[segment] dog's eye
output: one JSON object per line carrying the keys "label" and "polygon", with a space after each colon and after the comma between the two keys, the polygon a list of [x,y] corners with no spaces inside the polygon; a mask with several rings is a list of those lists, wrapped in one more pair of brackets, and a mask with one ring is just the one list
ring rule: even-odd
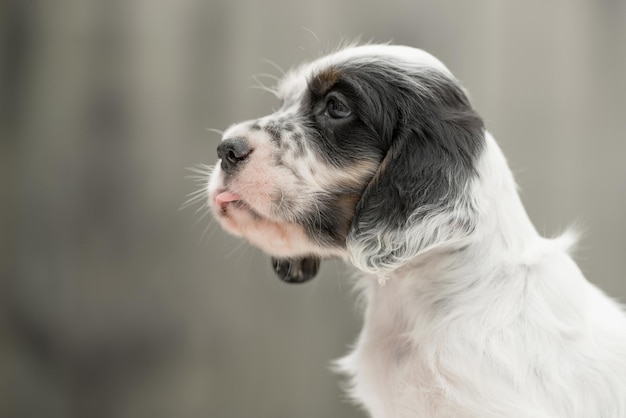
{"label": "dog's eye", "polygon": [[351,115],[351,111],[345,104],[335,97],[331,97],[327,100],[326,107],[326,114],[332,118],[337,119],[341,119],[346,118]]}

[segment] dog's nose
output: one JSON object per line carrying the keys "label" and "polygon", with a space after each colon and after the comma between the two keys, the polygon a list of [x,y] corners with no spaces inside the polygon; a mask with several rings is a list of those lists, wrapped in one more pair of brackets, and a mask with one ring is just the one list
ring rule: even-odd
{"label": "dog's nose", "polygon": [[250,145],[246,139],[238,137],[236,138],[229,138],[222,141],[217,148],[217,153],[221,160],[221,169],[228,173],[232,173],[240,163],[246,160],[252,151]]}

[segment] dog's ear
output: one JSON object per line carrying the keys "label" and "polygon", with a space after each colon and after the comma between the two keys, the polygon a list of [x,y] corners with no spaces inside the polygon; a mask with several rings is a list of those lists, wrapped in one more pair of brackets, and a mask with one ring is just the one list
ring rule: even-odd
{"label": "dog's ear", "polygon": [[317,275],[320,265],[320,259],[312,256],[306,256],[308,257],[292,258],[288,258],[280,259],[272,257],[272,266],[274,271],[280,279],[287,283],[298,284],[309,281]]}
{"label": "dog's ear", "polygon": [[473,231],[475,222],[475,210],[469,184],[475,174],[475,162],[484,141],[483,123],[472,109],[462,90],[453,84],[453,92],[442,92],[450,96],[441,97],[442,93],[429,103],[407,103],[394,128],[390,146],[375,175],[366,188],[357,206],[347,241],[347,246],[351,261],[360,269],[374,273],[388,272],[424,251],[466,236]]}

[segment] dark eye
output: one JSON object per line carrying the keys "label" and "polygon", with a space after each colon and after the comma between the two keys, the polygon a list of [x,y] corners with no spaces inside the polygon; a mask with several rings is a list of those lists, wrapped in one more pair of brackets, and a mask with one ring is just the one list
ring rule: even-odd
{"label": "dark eye", "polygon": [[351,110],[343,103],[339,99],[332,97],[327,100],[326,105],[326,114],[332,118],[337,119],[341,119],[346,118],[351,115]]}

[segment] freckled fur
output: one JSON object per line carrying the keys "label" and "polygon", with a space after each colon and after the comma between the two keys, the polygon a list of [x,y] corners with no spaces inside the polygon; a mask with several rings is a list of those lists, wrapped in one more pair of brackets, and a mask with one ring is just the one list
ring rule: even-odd
{"label": "freckled fur", "polygon": [[[233,179],[226,178],[217,165],[208,184],[209,202],[223,227],[277,257],[275,265],[311,265],[307,261],[340,256],[361,272],[355,280],[363,305],[364,327],[350,354],[336,363],[337,370],[348,375],[347,391],[374,418],[532,417],[537,418],[626,418],[626,317],[621,307],[586,280],[568,253],[576,238],[571,231],[555,239],[541,237],[527,216],[507,162],[454,76],[440,61],[420,49],[388,45],[371,45],[346,48],[288,72],[276,89],[285,106],[275,114],[250,123],[233,125],[223,137],[246,137],[255,149]],[[328,93],[344,99],[352,113],[346,119],[332,119],[324,112]],[[225,189],[239,194],[244,203],[218,207],[214,196]],[[273,135],[279,134],[283,144],[278,144]],[[259,128],[273,126],[276,131]]]}

